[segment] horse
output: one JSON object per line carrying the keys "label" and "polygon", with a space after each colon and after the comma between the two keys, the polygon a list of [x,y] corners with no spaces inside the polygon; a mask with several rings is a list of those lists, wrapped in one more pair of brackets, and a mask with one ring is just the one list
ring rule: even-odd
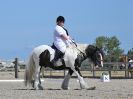
{"label": "horse", "polygon": [[73,73],[75,73],[79,81],[80,87],[82,89],[87,89],[88,87],[87,83],[85,82],[81,73],[80,72],[80,67],[83,61],[87,59],[88,58],[92,62],[96,65],[95,66],[103,67],[103,55],[104,55],[102,50],[93,45],[83,44],[77,44],[77,46],[76,46],[73,44],[72,44],[68,47],[67,48],[63,58],[60,61],[61,64],[53,64],[52,61],[54,58],[56,50],[51,47],[52,46],[46,45],[41,45],[35,48],[34,48],[29,57],[27,63],[25,71],[25,77],[24,79],[26,87],[28,84],[33,86],[32,87],[36,90],[43,90],[43,88],[41,84],[40,76],[40,72],[42,67],[49,67],[55,70],[61,70],[68,69],[68,72],[66,76],[65,76],[61,86],[62,89],[67,90],[69,89],[69,81]]}

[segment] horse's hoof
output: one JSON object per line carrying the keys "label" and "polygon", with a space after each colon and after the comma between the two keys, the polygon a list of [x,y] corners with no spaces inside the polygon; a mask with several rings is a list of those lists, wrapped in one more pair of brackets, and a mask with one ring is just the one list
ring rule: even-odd
{"label": "horse's hoof", "polygon": [[92,87],[90,87],[85,90],[95,90],[97,88],[94,86]]}
{"label": "horse's hoof", "polygon": [[39,86],[38,84],[39,90],[43,90],[43,88],[40,84]]}
{"label": "horse's hoof", "polygon": [[69,90],[71,88],[69,87],[65,87],[61,89],[65,90]]}
{"label": "horse's hoof", "polygon": [[43,87],[40,85],[39,84],[37,88],[34,89],[37,90],[43,90]]}
{"label": "horse's hoof", "polygon": [[35,88],[35,90],[43,90],[43,87],[38,87],[40,88]]}
{"label": "horse's hoof", "polygon": [[32,79],[31,84],[34,89],[35,85],[34,87],[35,81],[33,80]]}

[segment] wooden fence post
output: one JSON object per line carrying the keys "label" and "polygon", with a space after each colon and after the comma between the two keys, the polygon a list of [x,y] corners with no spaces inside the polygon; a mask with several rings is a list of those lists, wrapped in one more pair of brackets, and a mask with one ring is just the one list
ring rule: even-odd
{"label": "wooden fence post", "polygon": [[50,78],[52,78],[52,69],[50,69]]}
{"label": "wooden fence post", "polygon": [[15,78],[18,78],[18,58],[15,58],[15,63],[14,61],[15,65],[14,68],[15,66]]}
{"label": "wooden fence post", "polygon": [[125,56],[125,60],[126,68],[125,74],[125,78],[129,78],[128,66],[127,61],[128,63],[128,58],[129,57]]}
{"label": "wooden fence post", "polygon": [[111,70],[107,71],[109,72],[109,76],[111,80],[112,75],[111,77]]}
{"label": "wooden fence post", "polygon": [[64,68],[64,78],[66,74],[66,70]]}
{"label": "wooden fence post", "polygon": [[93,69],[92,73],[93,71],[93,79],[95,77],[95,73],[94,64],[91,64],[91,66]]}

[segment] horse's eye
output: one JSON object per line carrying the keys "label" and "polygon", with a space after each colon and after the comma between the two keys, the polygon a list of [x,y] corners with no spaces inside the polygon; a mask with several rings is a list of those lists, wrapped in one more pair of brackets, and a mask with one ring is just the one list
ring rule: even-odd
{"label": "horse's eye", "polygon": [[96,53],[96,56],[97,58],[100,57],[99,53]]}
{"label": "horse's eye", "polygon": [[101,58],[99,54],[96,55],[96,56],[99,61],[100,59]]}

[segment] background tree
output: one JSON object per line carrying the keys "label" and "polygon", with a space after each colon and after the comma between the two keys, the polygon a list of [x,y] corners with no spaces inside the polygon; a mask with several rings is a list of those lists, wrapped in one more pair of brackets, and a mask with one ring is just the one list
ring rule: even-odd
{"label": "background tree", "polygon": [[97,36],[95,43],[96,41],[95,45],[99,48],[102,48],[106,54],[107,52],[107,45],[106,47],[108,39],[109,38],[102,36],[98,37]]}
{"label": "background tree", "polygon": [[97,37],[96,40],[95,45],[98,47],[102,48],[105,54],[105,61],[113,62],[114,61],[118,61],[119,60],[119,56],[123,54],[124,50],[120,48],[120,42],[117,38],[116,36],[111,37],[107,37],[101,36],[99,37]]}
{"label": "background tree", "polygon": [[127,54],[128,57],[133,59],[133,48],[129,50]]}

